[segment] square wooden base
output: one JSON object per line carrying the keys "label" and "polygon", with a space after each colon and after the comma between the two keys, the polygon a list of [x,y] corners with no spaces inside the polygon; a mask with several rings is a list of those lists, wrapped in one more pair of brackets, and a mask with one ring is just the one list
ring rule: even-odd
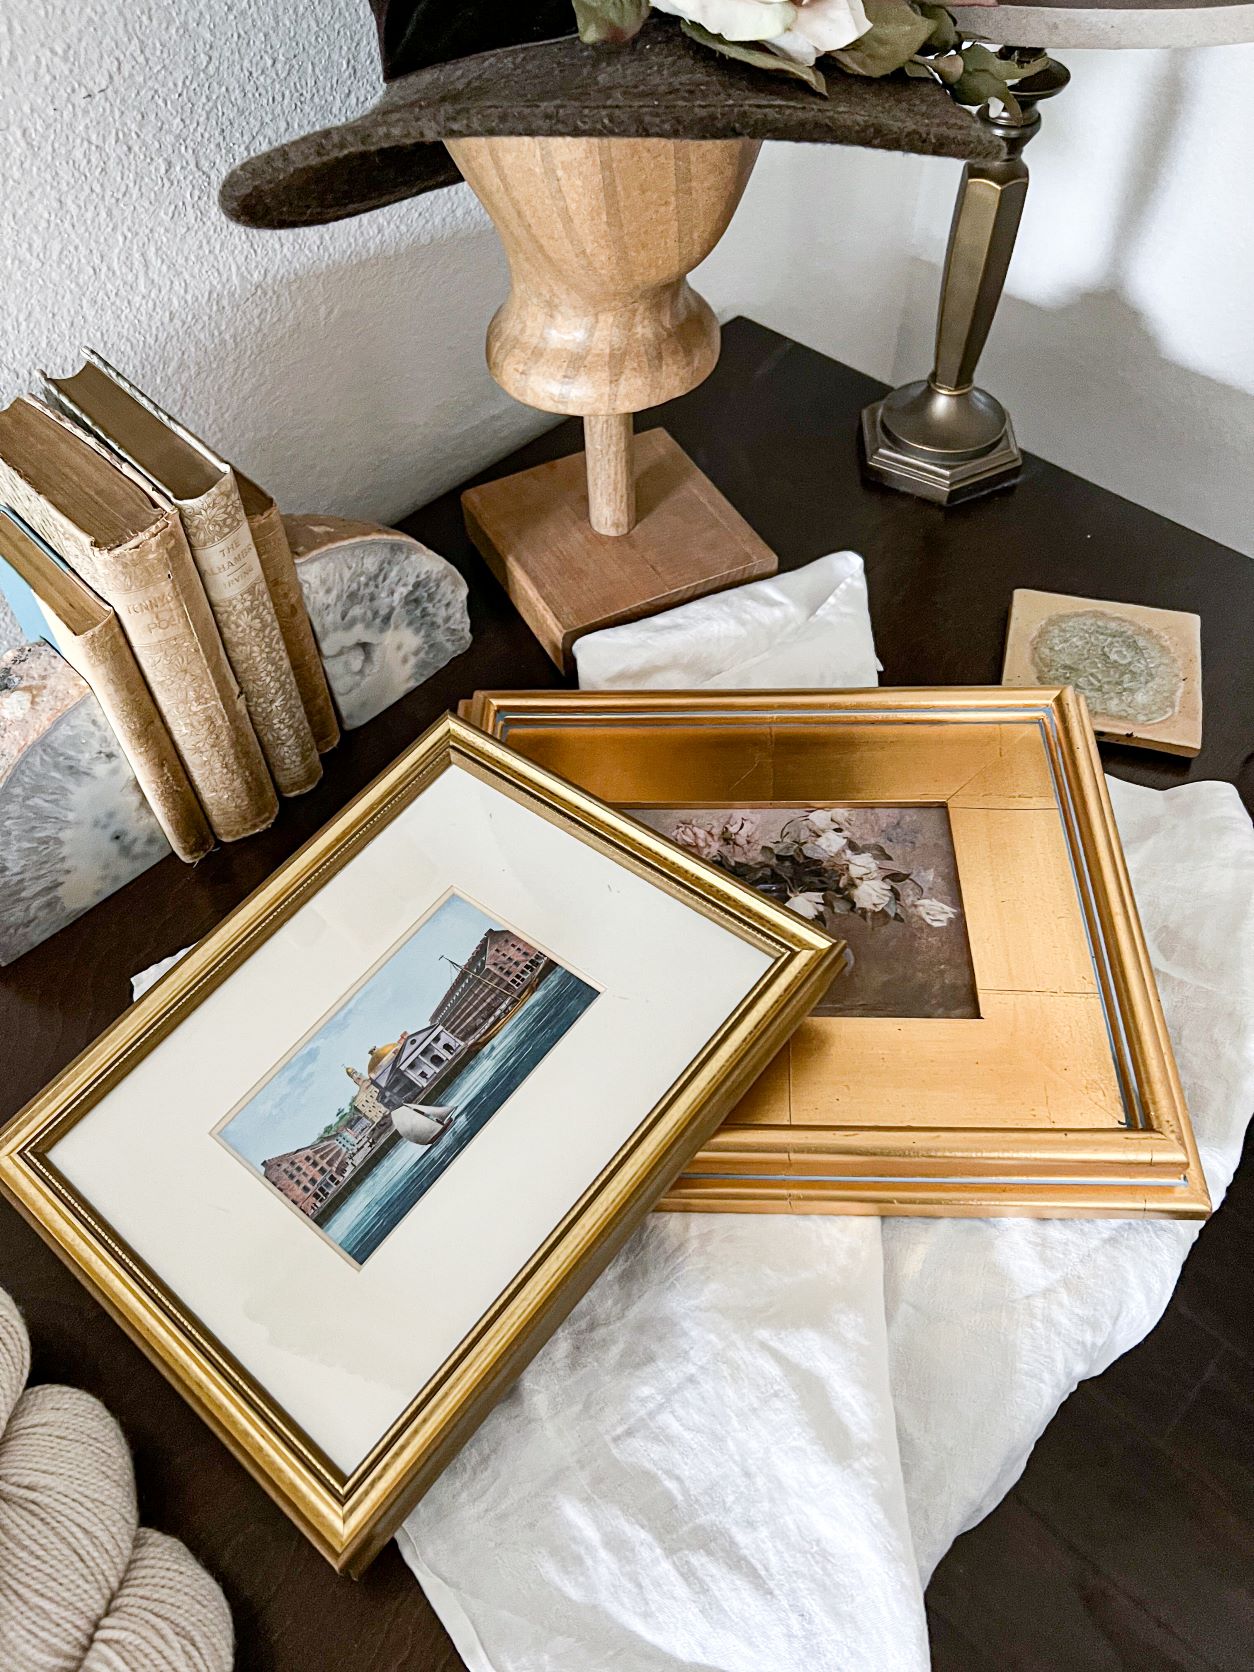
{"label": "square wooden base", "polygon": [[589,525],[584,455],[579,453],[467,491],[461,498],[469,536],[553,661],[566,672],[573,671],[572,643],[584,633],[647,616],[685,601],[777,572],[777,557],[667,433],[659,427],[635,437],[638,522],[629,534],[618,536],[599,535]]}

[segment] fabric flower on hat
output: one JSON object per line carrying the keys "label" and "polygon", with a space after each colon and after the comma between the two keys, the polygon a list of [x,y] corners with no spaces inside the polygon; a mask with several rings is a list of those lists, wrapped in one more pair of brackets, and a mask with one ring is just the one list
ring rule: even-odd
{"label": "fabric flower on hat", "polygon": [[673,15],[697,24],[711,33],[730,41],[762,41],[791,30],[799,6],[791,0],[652,0],[653,9]]}
{"label": "fabric flower on hat", "polygon": [[[995,100],[1015,115],[1022,114],[1010,86],[1047,68],[1048,57],[997,53],[980,43],[965,40],[948,10],[930,0],[572,0],[581,38],[587,43],[628,43],[655,11],[678,18],[683,31],[706,47],[746,64],[797,77],[823,95],[828,87],[817,62],[821,59],[848,74],[877,78],[903,71],[909,76],[940,82],[960,104],[983,105]],[[997,0],[966,0],[971,4],[994,4]]]}
{"label": "fabric flower on hat", "polygon": [[861,37],[871,26],[860,0],[800,0],[794,8],[795,16],[787,30],[768,39],[768,46],[799,63],[812,66],[819,55],[835,52]]}

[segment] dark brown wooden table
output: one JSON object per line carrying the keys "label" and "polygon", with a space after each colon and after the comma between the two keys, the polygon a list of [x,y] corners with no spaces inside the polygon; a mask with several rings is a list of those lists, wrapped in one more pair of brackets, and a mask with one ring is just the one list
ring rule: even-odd
{"label": "dark brown wooden table", "polygon": [[[1254,1633],[1254,1412],[1250,1376],[1254,1185],[1249,1166],[1193,1255],[1165,1321],[1147,1343],[1067,1401],[1010,1498],[946,1558],[929,1593],[936,1667],[972,1672],[1068,1668],[1248,1668]],[[747,320],[728,327],[721,364],[704,387],[659,413],[670,430],[790,567],[845,546],[864,553],[884,684],[997,683],[1011,590],[1021,585],[1197,611],[1202,617],[1206,748],[1194,762],[1113,747],[1103,750],[1110,771],[1162,787],[1205,776],[1229,779],[1254,801],[1254,679],[1254,562],[1035,458],[1014,491],[947,512],[861,482],[855,438],[859,410],[882,386]],[[223,1583],[235,1614],[241,1668],[256,1672],[372,1672],[386,1668],[456,1669],[461,1663],[392,1544],[360,1583],[338,1579],[9,1206],[0,1204],[0,1279],[23,1307],[34,1343],[34,1381],[65,1381],[90,1389],[116,1413],[134,1450],[144,1521],[183,1538]],[[406,526],[462,568],[470,583],[475,646],[437,677],[342,743],[316,792],[286,806],[273,830],[188,868],[168,859],[0,975],[1,1115],[5,1120],[128,1004],[130,974],[200,937],[439,714],[476,688],[556,685],[557,674],[468,545],[454,493],[415,513]],[[488,472],[486,478],[574,450],[580,441],[564,423]]]}

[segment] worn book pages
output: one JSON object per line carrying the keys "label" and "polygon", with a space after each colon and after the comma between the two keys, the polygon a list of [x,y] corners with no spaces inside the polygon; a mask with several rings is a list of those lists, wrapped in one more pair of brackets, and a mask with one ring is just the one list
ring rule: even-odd
{"label": "worn book pages", "polygon": [[173,503],[180,513],[195,564],[276,786],[283,795],[303,794],[322,777],[319,756],[270,591],[232,469],[167,416],[150,399],[98,356],[89,355],[88,363],[70,378],[44,380],[57,401],[138,474],[157,497]]}
{"label": "worn book pages", "polygon": [[282,516],[272,496],[238,471],[236,477],[255,546],[271,594],[283,638],[318,751],[323,754],[339,743],[340,727]]}
{"label": "worn book pages", "polygon": [[22,398],[0,413],[0,495],[112,606],[216,837],[225,843],[265,828],[277,814],[277,797],[243,698],[229,664],[176,509],[162,506],[85,434],[35,401]]}
{"label": "worn book pages", "polygon": [[7,562],[34,595],[60,652],[93,692],[175,854],[189,863],[203,857],[214,845],[209,825],[112,608],[13,520],[10,514],[0,509],[0,561]]}

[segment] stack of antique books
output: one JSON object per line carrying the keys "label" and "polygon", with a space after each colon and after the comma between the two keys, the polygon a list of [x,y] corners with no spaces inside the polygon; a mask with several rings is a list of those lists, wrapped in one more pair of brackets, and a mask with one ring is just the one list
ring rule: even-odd
{"label": "stack of antique books", "polygon": [[68,379],[44,379],[42,398],[21,397],[0,413],[0,568],[32,597],[63,656],[92,688],[173,851],[187,861],[267,827],[278,813],[278,797],[305,793],[322,777],[320,756],[338,741],[338,724],[279,510],[270,495],[231,467],[99,357],[89,352],[83,368]]}

